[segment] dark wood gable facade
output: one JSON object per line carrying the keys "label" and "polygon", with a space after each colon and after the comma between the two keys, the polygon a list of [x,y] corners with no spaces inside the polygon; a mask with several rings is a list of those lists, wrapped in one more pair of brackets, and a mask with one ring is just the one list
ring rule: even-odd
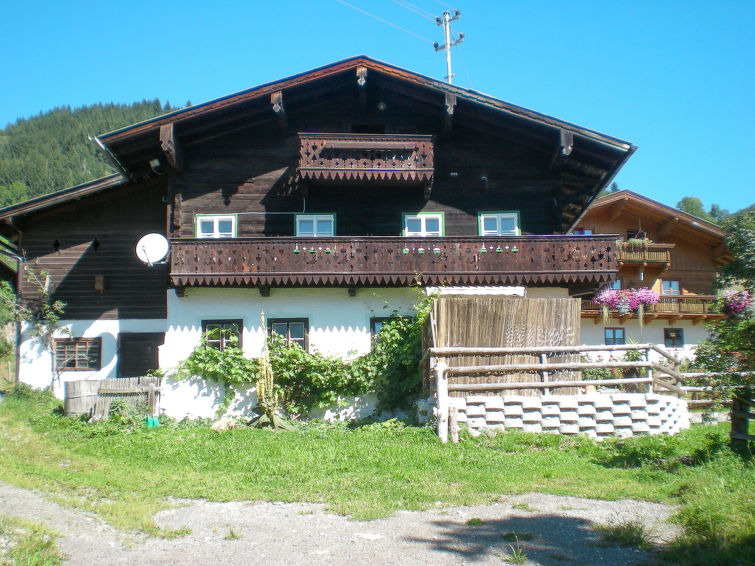
{"label": "dark wood gable facade", "polygon": [[[564,236],[636,148],[627,142],[364,57],[357,57],[100,136],[99,141],[121,175],[1,210],[2,230],[31,266],[52,272],[59,297],[68,303],[67,318],[165,318],[167,287],[258,287],[263,293],[274,286],[403,286],[416,280],[427,284],[474,285],[519,284],[593,289],[616,276],[615,236]],[[137,262],[132,249],[138,238],[148,232],[164,233],[171,241],[169,265],[150,269]]]}

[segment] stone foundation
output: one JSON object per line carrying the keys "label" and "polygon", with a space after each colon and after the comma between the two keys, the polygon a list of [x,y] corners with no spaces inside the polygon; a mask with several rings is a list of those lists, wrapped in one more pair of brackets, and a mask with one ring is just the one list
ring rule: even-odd
{"label": "stone foundation", "polygon": [[610,436],[626,437],[647,434],[651,435],[666,434],[672,435],[691,426],[686,401],[671,396],[639,393],[625,394],[548,395],[540,397],[506,396],[469,396],[465,398],[449,398],[449,407],[457,406],[459,423],[465,424],[472,429],[520,430],[526,432],[543,432],[563,434],[585,434],[594,438]]}

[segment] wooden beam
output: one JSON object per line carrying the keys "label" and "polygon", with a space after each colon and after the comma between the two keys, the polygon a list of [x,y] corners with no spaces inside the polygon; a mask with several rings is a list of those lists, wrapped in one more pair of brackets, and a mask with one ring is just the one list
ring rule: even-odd
{"label": "wooden beam", "polygon": [[445,136],[450,133],[452,129],[453,116],[457,102],[457,96],[453,93],[445,93],[444,103],[445,105],[445,111],[443,114],[443,125],[442,132]]}
{"label": "wooden beam", "polygon": [[619,218],[623,211],[629,198],[625,197],[623,199],[617,202],[610,207],[609,215],[608,219],[608,223],[612,223]]}
{"label": "wooden beam", "polygon": [[679,216],[674,216],[662,225],[656,232],[655,237],[657,240],[661,240],[667,236],[678,226],[679,220]]}
{"label": "wooden beam", "polygon": [[172,122],[160,126],[160,147],[170,167],[176,171],[181,172],[183,168],[183,153],[182,148],[174,129],[174,123]]}
{"label": "wooden beam", "polygon": [[276,114],[280,130],[285,133],[288,127],[286,113],[283,100],[283,91],[278,91],[271,94],[271,104],[273,112]]}
{"label": "wooden beam", "polygon": [[367,103],[366,88],[365,89],[366,84],[367,68],[363,66],[358,66],[356,70],[359,104],[361,108],[365,108]]}

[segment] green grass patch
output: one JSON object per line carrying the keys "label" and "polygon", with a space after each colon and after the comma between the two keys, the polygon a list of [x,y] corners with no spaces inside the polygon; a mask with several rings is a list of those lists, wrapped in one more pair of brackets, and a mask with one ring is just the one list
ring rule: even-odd
{"label": "green grass patch", "polygon": [[[325,503],[330,510],[359,519],[382,518],[400,509],[417,510],[432,508],[438,500],[448,505],[473,505],[499,501],[502,496],[536,491],[552,494],[615,500],[627,498],[681,504],[678,520],[687,529],[688,537],[673,550],[689,564],[692,548],[704,547],[732,555],[755,549],[755,504],[753,458],[746,446],[735,451],[728,443],[728,425],[697,426],[674,437],[646,437],[597,443],[588,438],[512,433],[474,438],[466,436],[461,444],[441,444],[431,429],[405,426],[399,422],[352,427],[315,425],[286,433],[244,428],[217,433],[204,426],[165,422],[151,430],[134,421],[91,424],[61,416],[59,402],[48,396],[23,392],[8,395],[0,405],[0,481],[45,491],[60,502],[98,513],[115,527],[166,536],[151,522],[155,511],[170,506],[170,498],[200,498],[212,501],[265,500]],[[518,509],[534,510],[521,504]]]}
{"label": "green grass patch", "polygon": [[64,564],[65,559],[58,549],[55,540],[59,535],[41,524],[10,517],[0,516],[0,563],[4,566],[58,566]]}
{"label": "green grass patch", "polygon": [[647,550],[652,548],[652,542],[645,525],[638,521],[625,521],[612,525],[598,526],[597,529],[601,534],[601,538],[605,543],[631,547],[643,550]]}

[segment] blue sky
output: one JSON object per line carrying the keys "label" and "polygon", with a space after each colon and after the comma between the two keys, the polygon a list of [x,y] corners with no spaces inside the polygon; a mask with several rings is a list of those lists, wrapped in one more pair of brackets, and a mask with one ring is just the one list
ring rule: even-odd
{"label": "blue sky", "polygon": [[417,7],[422,15],[440,15],[450,5],[463,11],[453,28],[467,37],[453,52],[455,83],[634,143],[640,148],[615,179],[619,185],[673,206],[689,194],[733,211],[755,203],[753,143],[755,124],[755,1],[680,1],[527,1],[347,0],[351,4],[425,38],[421,39],[363,14],[335,0],[223,1],[77,2],[0,0],[0,66],[4,80],[0,92],[0,127],[61,105],[79,106],[99,102],[127,102],[156,98],[180,105],[201,102],[361,53],[439,79],[445,75],[444,57],[429,42],[443,42],[441,27],[405,6]]}

